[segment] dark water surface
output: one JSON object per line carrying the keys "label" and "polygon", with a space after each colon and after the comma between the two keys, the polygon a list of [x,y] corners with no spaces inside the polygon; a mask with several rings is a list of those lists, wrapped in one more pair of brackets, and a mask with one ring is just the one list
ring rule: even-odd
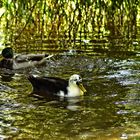
{"label": "dark water surface", "polygon": [[[0,88],[0,139],[10,139],[17,140],[15,139],[56,140],[107,140],[140,139],[140,88],[140,66],[139,55],[138,53],[134,55],[126,57],[113,57],[105,55],[97,55],[90,53],[82,53],[80,54],[75,51],[70,51],[69,53],[65,53],[61,56],[57,56],[54,60],[47,60],[47,66],[20,71],[16,71],[15,74],[9,71],[6,78],[4,76],[5,70],[1,71]],[[78,73],[83,77],[83,82],[88,92],[84,97],[77,98],[61,99],[38,98],[29,96],[32,90],[31,85],[27,79],[29,73],[48,76],[58,76],[67,79],[71,74]]]}
{"label": "dark water surface", "polygon": [[[138,0],[129,1],[115,0],[42,0],[17,0],[0,0],[0,51],[7,46],[12,47],[16,53],[47,53],[60,54],[52,59],[47,61],[45,66],[17,71],[0,70],[0,140],[140,140],[140,5]],[[67,79],[71,75],[77,73],[83,77],[83,83],[88,92],[85,96],[77,98],[58,98],[60,99],[40,98],[30,96],[32,89],[31,85],[27,79],[29,73],[37,75],[52,76],[57,76]]]}

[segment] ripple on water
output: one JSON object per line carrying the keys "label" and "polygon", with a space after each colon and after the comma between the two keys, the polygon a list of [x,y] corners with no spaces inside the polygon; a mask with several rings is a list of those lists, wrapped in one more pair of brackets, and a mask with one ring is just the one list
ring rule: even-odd
{"label": "ripple on water", "polygon": [[[13,75],[12,79],[8,82],[0,80],[0,92],[0,135],[0,139],[9,138],[22,139],[54,139],[59,138],[65,139],[69,138],[74,139],[86,139],[113,138],[125,138],[124,134],[131,138],[132,131],[137,135],[139,124],[138,122],[139,118],[139,82],[139,70],[134,60],[119,60],[103,57],[86,55],[82,56],[63,55],[53,60],[48,61],[46,67],[41,67],[26,71]],[[54,76],[58,76],[67,79],[72,73],[78,73],[82,75],[84,84],[88,92],[84,97],[79,100],[77,99],[47,99],[39,98],[28,96],[31,93],[32,89],[30,84],[26,77],[29,72],[37,75]]]}

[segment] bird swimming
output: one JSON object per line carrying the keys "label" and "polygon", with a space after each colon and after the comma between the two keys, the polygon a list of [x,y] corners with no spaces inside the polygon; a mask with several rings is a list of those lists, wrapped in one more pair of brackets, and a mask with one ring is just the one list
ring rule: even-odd
{"label": "bird swimming", "polygon": [[15,69],[20,69],[30,67],[44,64],[46,61],[46,59],[50,58],[54,55],[42,54],[24,54],[14,55],[13,49],[10,47],[5,48],[3,49],[1,54],[3,58],[0,62],[0,68],[12,69],[17,70]]}
{"label": "bird swimming", "polygon": [[29,76],[28,79],[31,83],[33,88],[33,92],[31,93],[36,94],[40,96],[53,96],[70,97],[75,97],[85,95],[83,94],[87,91],[86,90],[83,85],[82,82],[82,78],[77,74],[73,74],[75,75],[70,76],[69,80],[67,80],[55,77],[36,77],[32,75]]}

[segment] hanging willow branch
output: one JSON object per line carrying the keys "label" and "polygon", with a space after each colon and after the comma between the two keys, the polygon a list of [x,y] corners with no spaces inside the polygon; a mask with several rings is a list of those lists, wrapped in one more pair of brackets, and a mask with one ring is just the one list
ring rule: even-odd
{"label": "hanging willow branch", "polygon": [[15,39],[15,41],[19,38],[24,30],[28,24],[30,20],[32,14],[34,10],[36,5],[38,4],[36,3],[40,0],[37,0],[31,8],[31,11],[26,23],[22,30],[21,30],[19,34]]}

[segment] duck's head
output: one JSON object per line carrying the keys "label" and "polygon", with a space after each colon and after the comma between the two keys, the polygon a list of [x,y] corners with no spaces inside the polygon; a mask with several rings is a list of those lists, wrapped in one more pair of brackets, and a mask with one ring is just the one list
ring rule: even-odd
{"label": "duck's head", "polygon": [[6,47],[8,48],[4,48],[2,51],[2,56],[7,59],[9,59],[13,58],[13,51],[11,47]]}
{"label": "duck's head", "polygon": [[71,76],[69,80],[69,86],[74,87],[78,87],[80,90],[80,94],[83,95],[86,91],[86,90],[83,85],[82,83],[82,79],[80,75],[76,74],[75,74]]}

